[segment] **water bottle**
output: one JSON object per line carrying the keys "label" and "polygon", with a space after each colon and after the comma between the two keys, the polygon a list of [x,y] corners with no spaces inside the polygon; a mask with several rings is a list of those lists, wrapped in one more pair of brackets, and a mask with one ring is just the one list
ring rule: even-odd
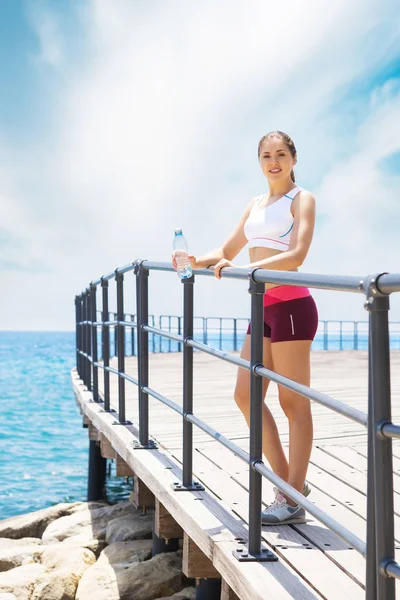
{"label": "water bottle", "polygon": [[185,237],[182,232],[182,229],[175,229],[174,232],[173,248],[177,265],[177,273],[180,279],[186,279],[192,277],[192,271],[188,257],[188,248],[187,241]]}

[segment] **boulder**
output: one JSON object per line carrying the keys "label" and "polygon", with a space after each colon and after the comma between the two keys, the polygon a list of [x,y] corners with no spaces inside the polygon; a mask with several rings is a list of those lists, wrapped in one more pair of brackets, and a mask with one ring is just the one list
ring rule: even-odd
{"label": "boulder", "polygon": [[0,572],[7,571],[26,564],[40,562],[40,557],[43,550],[43,545],[28,545],[25,546],[21,545],[13,545],[8,548],[0,548]]}
{"label": "boulder", "polygon": [[61,544],[65,546],[75,546],[86,548],[94,553],[97,559],[101,552],[107,545],[105,540],[100,540],[92,538],[91,532],[88,532],[75,535],[65,539]]}
{"label": "boulder", "polygon": [[163,596],[167,596],[181,590],[187,580],[181,571],[182,563],[181,557],[176,553],[163,553],[155,556],[152,559],[124,569],[116,571],[117,575],[118,589],[120,596],[120,600],[131,600],[132,597],[136,600],[153,600]]}
{"label": "boulder", "polygon": [[139,509],[136,512],[128,517],[120,517],[113,519],[108,523],[106,531],[106,542],[109,544],[116,542],[131,540],[148,539],[152,538],[152,535],[154,516],[153,514],[144,514]]}
{"label": "boulder", "polygon": [[85,548],[69,548],[60,543],[52,546],[44,547],[41,559],[41,564],[48,570],[42,576],[38,578],[34,585],[31,600],[74,600],[79,581],[86,569],[96,561],[95,556],[91,551]]}
{"label": "boulder", "polygon": [[79,583],[76,595],[76,600],[120,600],[119,583],[119,573],[150,558],[152,551],[152,540],[135,540],[137,541],[120,542],[114,543],[107,547],[101,554],[97,562],[86,570]]}
{"label": "boulder", "polygon": [[51,522],[43,533],[42,540],[44,544],[53,543],[57,541],[62,541],[69,537],[77,535],[86,536],[86,539],[105,539],[107,526],[110,520],[122,516],[128,517],[139,511],[129,502],[122,502],[115,505],[106,505],[94,508],[90,507],[85,508]]}
{"label": "boulder", "polygon": [[81,502],[71,504],[65,503],[61,503],[51,507],[23,515],[8,518],[4,520],[0,521],[0,537],[5,538],[11,538],[16,539],[26,537],[41,537],[44,531],[51,522],[65,515],[70,515],[77,507],[79,511]]}
{"label": "boulder", "polygon": [[53,571],[45,573],[35,582],[30,600],[74,600],[78,581],[74,576],[64,571],[57,573]]}
{"label": "boulder", "polygon": [[61,544],[56,544],[54,545],[42,547],[42,551],[40,563],[45,566],[47,570],[56,570],[54,571],[65,570],[71,572],[77,573],[80,577],[87,568],[94,563],[96,559],[94,554],[89,550],[85,548],[79,547],[70,548]]}
{"label": "boulder", "polygon": [[194,587],[188,587],[171,596],[160,598],[156,599],[158,600],[195,600],[196,596],[196,588]]}
{"label": "boulder", "polygon": [[41,538],[34,538],[28,537],[26,538],[17,539],[5,538],[0,538],[0,549],[4,549],[4,548],[8,549],[13,548],[20,546],[36,545],[40,545],[42,542]]}
{"label": "boulder", "polygon": [[31,597],[35,582],[47,571],[43,565],[34,563],[20,566],[2,573],[0,573],[0,593],[9,593],[14,594],[17,600],[31,600]]}

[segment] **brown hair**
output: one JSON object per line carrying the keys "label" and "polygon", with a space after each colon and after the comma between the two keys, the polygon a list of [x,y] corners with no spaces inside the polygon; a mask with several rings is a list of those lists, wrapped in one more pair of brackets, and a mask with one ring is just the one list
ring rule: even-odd
{"label": "brown hair", "polygon": [[[275,137],[281,138],[284,143],[287,147],[293,158],[295,158],[297,153],[296,148],[293,141],[289,135],[281,131],[277,130],[269,133],[263,136],[260,141],[258,145],[258,159],[260,159],[261,147],[263,142],[268,139]],[[295,176],[293,168],[290,174],[293,182],[295,182]]]}

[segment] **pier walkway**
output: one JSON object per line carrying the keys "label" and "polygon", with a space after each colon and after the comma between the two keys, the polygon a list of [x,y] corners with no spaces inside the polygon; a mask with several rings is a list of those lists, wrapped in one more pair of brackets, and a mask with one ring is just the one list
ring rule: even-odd
{"label": "pier walkway", "polygon": [[[155,505],[156,533],[163,538],[183,537],[183,562],[185,575],[198,578],[222,578],[221,600],[262,600],[299,599],[356,600],[365,598],[365,559],[348,544],[311,516],[306,524],[262,528],[263,544],[278,555],[279,562],[239,562],[232,554],[248,536],[249,508],[248,504],[249,470],[247,464],[204,432],[195,427],[193,431],[193,470],[195,479],[205,487],[204,491],[175,492],[170,484],[182,480],[182,416],[149,396],[149,433],[159,448],[152,450],[135,449],[133,444],[139,435],[136,428],[139,418],[137,385],[126,383],[126,417],[133,425],[122,425],[117,422],[116,413],[105,412],[103,402],[95,402],[75,370],[72,377],[76,398],[91,438],[101,443],[103,456],[117,459],[118,472],[135,475],[136,497],[138,505]],[[314,422],[314,446],[307,478],[312,487],[310,500],[363,540],[366,539],[367,429],[318,404],[312,403]],[[194,351],[194,414],[248,452],[249,432],[243,417],[233,401],[236,367],[206,354]],[[362,411],[367,411],[368,387],[368,352],[359,350],[338,352],[312,351],[312,387]],[[149,354],[149,386],[182,407],[182,354]],[[396,546],[400,541],[400,442],[393,439],[394,495]],[[400,421],[400,351],[391,351],[392,418],[395,423]],[[283,442],[287,447],[288,433],[286,419],[279,405],[276,384],[271,381],[268,392],[268,403],[277,421]],[[118,412],[118,376],[110,373],[110,406]],[[136,357],[125,357],[125,373],[137,378]],[[263,479],[263,501],[267,504],[273,497],[272,484]],[[117,369],[117,359],[112,359],[109,367]],[[102,394],[102,376],[98,385]]]}

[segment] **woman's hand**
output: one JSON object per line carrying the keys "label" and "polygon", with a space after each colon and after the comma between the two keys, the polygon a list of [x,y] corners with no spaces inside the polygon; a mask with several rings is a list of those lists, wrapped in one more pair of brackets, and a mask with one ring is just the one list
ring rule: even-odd
{"label": "woman's hand", "polygon": [[235,265],[230,261],[226,259],[222,259],[213,267],[214,269],[214,275],[215,275],[217,279],[221,279],[221,272],[222,268],[227,267],[233,267],[237,266]]}
{"label": "woman's hand", "polygon": [[[196,257],[194,255],[190,255],[189,253],[188,257],[190,264],[191,268],[194,269],[199,268],[197,265]],[[172,254],[171,261],[172,259],[172,265],[175,270],[177,270],[176,252],[174,251]]]}

